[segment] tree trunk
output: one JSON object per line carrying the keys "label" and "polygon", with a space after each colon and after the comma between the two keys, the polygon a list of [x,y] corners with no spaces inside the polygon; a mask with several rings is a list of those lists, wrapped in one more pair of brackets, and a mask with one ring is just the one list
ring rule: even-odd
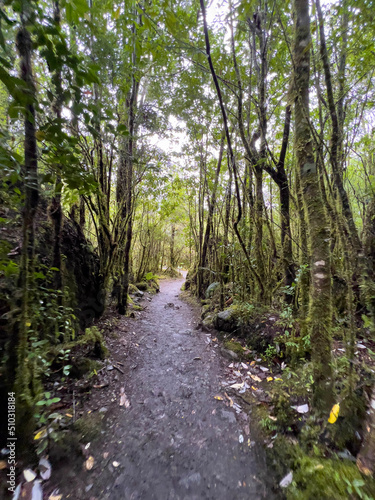
{"label": "tree trunk", "polygon": [[329,235],[327,218],[320,192],[318,174],[313,152],[313,145],[310,127],[309,104],[310,44],[311,44],[310,29],[309,4],[308,0],[294,0],[295,16],[294,70],[295,100],[295,146],[296,156],[309,226],[309,234],[311,258],[311,270],[312,278],[309,308],[309,331],[311,340],[312,358],[314,369],[314,404],[317,409],[327,411],[332,402],[331,334],[331,284]]}
{"label": "tree trunk", "polygon": [[202,297],[204,293],[204,269],[206,262],[207,251],[211,230],[213,217],[216,204],[216,198],[217,190],[221,168],[223,153],[224,145],[224,141],[225,137],[223,136],[221,141],[218,161],[217,168],[215,174],[214,184],[210,202],[209,203],[209,207],[207,220],[206,227],[202,249],[201,256],[198,269],[198,275],[197,277],[198,289],[197,291],[199,296]]}
{"label": "tree trunk", "polygon": [[17,47],[20,57],[20,76],[25,83],[27,88],[26,95],[27,101],[24,125],[24,164],[22,169],[24,192],[24,200],[22,235],[23,235],[19,283],[21,291],[21,308],[20,321],[11,341],[9,365],[12,371],[8,372],[12,378],[17,396],[17,400],[21,405],[17,415],[18,419],[32,419],[32,412],[33,398],[36,392],[34,389],[38,382],[33,376],[31,360],[29,358],[29,332],[33,319],[31,310],[34,264],[34,244],[35,234],[34,221],[39,199],[37,149],[35,122],[36,115],[35,111],[36,91],[34,84],[32,65],[32,41],[28,28],[31,14],[29,4],[25,4],[20,16],[21,20],[21,27],[17,35]]}

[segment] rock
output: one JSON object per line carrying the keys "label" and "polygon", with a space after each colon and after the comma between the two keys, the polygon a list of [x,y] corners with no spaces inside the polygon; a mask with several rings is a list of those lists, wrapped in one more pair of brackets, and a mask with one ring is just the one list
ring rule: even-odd
{"label": "rock", "polygon": [[207,299],[212,297],[217,288],[221,285],[220,284],[219,282],[214,282],[210,284],[205,293],[205,295]]}
{"label": "rock", "polygon": [[213,314],[209,314],[203,319],[202,323],[202,327],[206,328],[207,329],[211,329],[214,327],[215,315]]}
{"label": "rock", "polygon": [[231,333],[238,329],[238,316],[237,309],[232,306],[227,309],[218,313],[215,319],[215,328],[219,330]]}
{"label": "rock", "polygon": [[221,347],[221,352],[223,356],[231,360],[238,360],[239,358],[239,356],[234,352],[228,349],[222,348]]}
{"label": "rock", "polygon": [[135,285],[138,290],[143,291],[147,291],[148,287],[148,284],[145,282],[138,282],[140,283],[136,283],[136,285]]}

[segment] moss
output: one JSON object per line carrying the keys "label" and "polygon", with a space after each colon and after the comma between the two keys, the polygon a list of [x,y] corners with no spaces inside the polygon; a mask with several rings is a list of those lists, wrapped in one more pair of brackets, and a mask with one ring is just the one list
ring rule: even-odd
{"label": "moss", "polygon": [[224,347],[229,350],[233,351],[236,355],[237,354],[240,359],[248,360],[251,359],[251,354],[248,353],[246,354],[242,345],[238,342],[232,340],[228,340],[224,342]]}
{"label": "moss", "polygon": [[100,413],[93,413],[84,416],[77,420],[74,424],[74,430],[77,431],[80,436],[80,442],[87,443],[93,441],[98,438],[101,432],[103,417],[104,419],[104,415]]}
{"label": "moss", "polygon": [[133,305],[132,310],[135,311],[142,311],[143,309],[143,307],[139,305]]}
{"label": "moss", "polygon": [[92,344],[94,351],[95,356],[101,359],[103,359],[108,356],[108,350],[105,343],[103,336],[97,327],[94,326],[85,330],[85,334],[79,339],[75,342],[72,342],[72,347],[79,345],[88,345]]}
{"label": "moss", "polygon": [[100,369],[101,365],[98,361],[85,357],[80,357],[77,359],[72,358],[72,367],[70,373],[72,377],[80,378],[87,374],[90,374]]}
{"label": "moss", "polygon": [[368,499],[374,498],[375,492],[375,483],[373,479],[363,477],[354,463],[346,460],[343,461],[335,459],[316,459],[302,454],[297,460],[295,464],[296,468],[294,472],[293,482],[287,492],[287,500],[303,500],[316,498],[322,500],[341,500],[366,498],[365,493]]}
{"label": "moss", "polygon": [[139,290],[135,285],[130,283],[128,289],[129,294],[134,294],[138,292]]}

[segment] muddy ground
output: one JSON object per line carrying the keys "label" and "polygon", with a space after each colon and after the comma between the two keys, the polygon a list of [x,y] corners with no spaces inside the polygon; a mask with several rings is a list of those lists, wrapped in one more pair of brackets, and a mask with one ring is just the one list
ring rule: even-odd
{"label": "muddy ground", "polygon": [[[65,498],[99,500],[228,500],[271,499],[275,497],[271,489],[272,471],[267,470],[261,445],[257,444],[248,407],[229,395],[226,389],[230,361],[221,355],[219,344],[215,340],[215,334],[202,331],[199,327],[198,311],[178,297],[183,279],[161,281],[161,292],[152,298],[146,294],[142,302],[146,308],[134,318],[121,318],[114,331],[113,339],[109,345],[111,352],[110,383],[107,387],[93,389],[92,395],[85,404],[85,411],[101,413],[105,417],[101,437],[89,445],[85,453],[92,458],[94,465],[90,471],[83,466],[71,471],[69,464],[58,485]],[[120,406],[120,387],[124,388],[129,407]],[[129,339],[133,341],[129,353]]]}

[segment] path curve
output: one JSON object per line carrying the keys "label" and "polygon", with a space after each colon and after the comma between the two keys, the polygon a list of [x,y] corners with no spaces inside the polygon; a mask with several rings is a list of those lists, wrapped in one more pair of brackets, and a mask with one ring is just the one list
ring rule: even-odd
{"label": "path curve", "polygon": [[[104,467],[97,467],[90,479],[88,498],[104,500],[250,500],[274,498],[266,486],[264,461],[260,459],[243,430],[247,417],[246,413],[237,414],[225,401],[216,400],[214,396],[224,393],[221,386],[224,364],[229,364],[212,345],[207,343],[210,335],[195,328],[197,321],[192,307],[177,297],[184,280],[161,281],[161,292],[155,296],[138,319],[123,319],[127,327],[127,335],[135,333],[136,341],[139,345],[131,356],[130,362],[134,369],[124,376],[124,384],[131,406],[125,410],[117,404],[108,411],[106,431],[96,450],[97,455],[111,448],[110,459]],[[112,460],[120,464],[115,469]]]}

